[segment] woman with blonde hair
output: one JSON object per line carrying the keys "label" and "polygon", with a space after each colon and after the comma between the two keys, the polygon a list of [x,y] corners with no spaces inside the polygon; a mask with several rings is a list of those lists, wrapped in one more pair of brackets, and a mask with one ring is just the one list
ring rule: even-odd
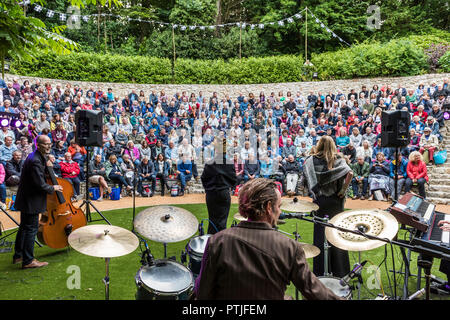
{"label": "woman with blonde hair", "polygon": [[[353,171],[347,164],[344,158],[338,154],[335,144],[332,138],[328,136],[322,136],[315,147],[311,149],[310,156],[306,158],[304,165],[304,174],[307,185],[314,203],[318,204],[319,208],[315,215],[323,218],[326,214],[330,219],[336,215],[344,211],[345,196],[347,189],[351,182],[353,175]],[[325,273],[332,273],[334,276],[341,277],[345,276],[350,270],[348,252],[342,250],[331,245],[329,251],[329,270],[324,270],[324,241],[325,237],[323,227],[318,225],[314,225],[314,245],[321,249],[321,254],[314,259],[313,266],[313,271],[317,276],[321,276]]]}
{"label": "woman with blonde hair", "polygon": [[416,184],[419,189],[419,193],[421,197],[426,198],[425,185],[429,179],[427,173],[427,167],[422,159],[422,155],[417,151],[415,151],[410,153],[409,157],[409,161],[407,167],[407,176],[405,183],[405,193],[409,192],[412,186]]}

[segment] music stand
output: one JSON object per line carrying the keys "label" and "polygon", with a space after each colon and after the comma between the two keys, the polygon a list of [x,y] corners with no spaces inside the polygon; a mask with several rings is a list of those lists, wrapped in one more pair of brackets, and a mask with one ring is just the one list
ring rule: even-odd
{"label": "music stand", "polygon": [[[87,156],[87,168],[85,178],[85,198],[80,206],[80,210],[83,205],[86,205],[85,213],[87,221],[90,222],[99,221],[103,220],[110,225],[112,225],[111,224],[93,204],[89,197],[89,175],[90,153],[90,147],[86,146]],[[101,219],[93,220],[92,221],[91,211],[90,207],[92,207],[101,217]]]}

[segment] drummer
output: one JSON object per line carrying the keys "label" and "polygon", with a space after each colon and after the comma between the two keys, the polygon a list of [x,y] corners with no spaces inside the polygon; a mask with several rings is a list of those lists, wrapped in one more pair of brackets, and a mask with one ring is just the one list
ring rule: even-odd
{"label": "drummer", "polygon": [[287,285],[291,282],[295,285],[305,298],[309,300],[336,300],[341,299],[322,284],[310,270],[303,250],[299,243],[281,234],[274,228],[281,213],[281,195],[275,183],[267,179],[257,178],[246,183],[239,192],[239,213],[249,220],[240,222],[236,227],[226,229],[210,237],[204,252],[200,274],[197,279],[194,291],[197,299],[202,300],[221,300],[225,299],[238,300],[258,300],[263,299],[280,300],[284,298]]}

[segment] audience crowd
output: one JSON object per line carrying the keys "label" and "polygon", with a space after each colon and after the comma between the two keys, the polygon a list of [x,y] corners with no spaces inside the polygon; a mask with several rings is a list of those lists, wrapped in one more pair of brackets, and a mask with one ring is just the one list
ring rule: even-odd
{"label": "audience crowd", "polygon": [[[85,91],[77,85],[34,82],[16,80],[6,83],[0,79],[0,116],[21,120],[22,126],[0,124],[0,202],[5,202],[7,188],[18,184],[24,159],[34,150],[33,140],[37,135],[46,134],[52,139],[53,145],[50,158],[57,176],[67,179],[73,185],[75,197],[80,197],[80,183],[86,179],[86,171],[89,167],[89,183],[100,188],[100,200],[109,193],[114,185],[121,188],[123,196],[129,195],[135,185],[139,196],[153,196],[159,180],[162,195],[173,188],[174,180],[179,187],[178,194],[183,196],[187,182],[199,179],[198,165],[215,159],[219,139],[226,139],[226,161],[234,165],[238,179],[237,186],[257,177],[271,178],[280,183],[283,193],[291,196],[298,193],[297,185],[301,176],[304,159],[322,136],[327,135],[333,138],[340,153],[355,171],[350,194],[353,198],[372,199],[378,190],[386,200],[394,195],[394,179],[396,163],[399,189],[408,192],[415,185],[425,198],[425,184],[428,180],[426,163],[432,163],[443,139],[441,129],[444,125],[444,110],[450,102],[448,78],[441,83],[418,84],[416,88],[406,88],[399,84],[394,86],[382,84],[355,88],[346,93],[341,90],[333,92],[276,92],[231,96],[225,95],[181,92],[170,96],[163,91],[139,92],[132,90],[127,96],[119,96],[110,88],[90,88]],[[406,110],[411,114],[410,142],[396,157],[395,149],[382,147],[380,138],[382,111]],[[87,163],[87,148],[77,144],[75,140],[76,125],[75,114],[79,110],[96,110],[104,112],[103,146],[92,147],[91,162]]]}

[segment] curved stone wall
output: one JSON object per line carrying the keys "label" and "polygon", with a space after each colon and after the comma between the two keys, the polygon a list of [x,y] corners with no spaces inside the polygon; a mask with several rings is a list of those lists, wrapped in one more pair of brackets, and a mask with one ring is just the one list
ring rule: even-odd
{"label": "curved stone wall", "polygon": [[246,95],[251,92],[257,97],[261,91],[268,97],[272,91],[278,94],[279,90],[285,94],[290,90],[294,95],[299,90],[303,95],[307,94],[311,91],[325,93],[341,90],[347,94],[352,88],[359,92],[362,85],[366,85],[369,89],[375,84],[380,86],[388,84],[395,88],[400,84],[408,89],[416,89],[419,83],[423,83],[426,87],[435,81],[437,85],[444,80],[450,78],[450,73],[442,73],[440,74],[429,74],[407,77],[387,77],[371,78],[351,79],[328,81],[304,82],[261,84],[226,85],[190,84],[149,84],[115,83],[89,82],[51,79],[5,74],[5,81],[12,81],[13,78],[17,78],[22,85],[24,80],[29,80],[32,84],[36,79],[40,79],[42,83],[49,82],[53,85],[60,83],[63,87],[67,83],[74,85],[78,85],[85,91],[91,87],[96,90],[101,89],[104,93],[108,88],[112,88],[115,95],[122,97],[135,89],[139,95],[139,90],[143,90],[147,98],[152,90],[158,92],[165,89],[166,94],[172,95],[178,92],[186,91],[188,93],[194,92],[197,96],[199,91],[202,91],[205,97],[210,97],[213,92],[217,92],[220,98],[227,94],[232,98],[237,97],[241,92]]}

